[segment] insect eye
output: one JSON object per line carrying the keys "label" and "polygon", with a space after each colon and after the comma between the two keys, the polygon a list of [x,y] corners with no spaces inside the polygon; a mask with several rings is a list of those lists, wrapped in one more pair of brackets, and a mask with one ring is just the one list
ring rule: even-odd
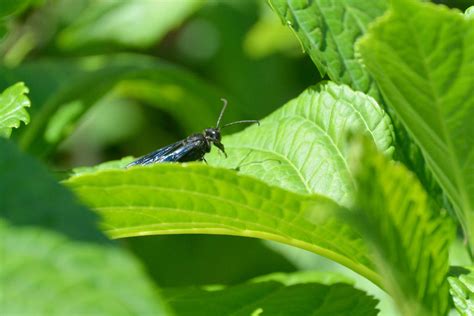
{"label": "insect eye", "polygon": [[220,133],[216,132],[218,131],[212,130],[208,130],[206,133],[208,136],[214,139],[219,139],[220,137]]}
{"label": "insect eye", "polygon": [[211,132],[211,134],[214,139],[220,140],[220,133],[214,130]]}

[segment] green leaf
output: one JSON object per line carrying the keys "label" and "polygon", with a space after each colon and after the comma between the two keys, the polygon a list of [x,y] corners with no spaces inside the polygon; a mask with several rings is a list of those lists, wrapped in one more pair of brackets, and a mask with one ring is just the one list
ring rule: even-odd
{"label": "green leaf", "polygon": [[163,306],[154,288],[144,274],[139,264],[131,257],[116,247],[99,232],[95,224],[96,216],[86,208],[78,203],[72,194],[56,182],[38,162],[20,152],[10,141],[0,138],[0,234],[1,238],[0,249],[2,263],[0,273],[2,312],[8,315],[60,315],[73,314],[155,315],[164,311]]}
{"label": "green leaf", "polygon": [[135,158],[134,158],[130,156],[126,157],[123,157],[123,158],[119,160],[109,161],[93,166],[78,167],[73,169],[72,171],[72,175],[77,176],[85,173],[89,173],[102,170],[118,169],[122,169],[126,167],[127,165],[135,160]]}
{"label": "green leaf", "polygon": [[325,195],[346,206],[351,199],[354,188],[354,182],[347,165],[346,148],[346,137],[348,132],[358,131],[370,135],[380,150],[390,155],[393,150],[392,144],[393,136],[389,118],[373,99],[359,92],[352,91],[349,87],[328,82],[306,90],[298,97],[290,101],[280,109],[261,121],[261,126],[255,125],[239,133],[224,137],[223,141],[230,159],[225,159],[216,153],[207,158],[210,164],[230,168],[238,168],[242,173],[251,175],[261,179],[270,184],[301,193],[316,193]]}
{"label": "green leaf", "polygon": [[384,13],[387,7],[387,0],[368,1],[362,0],[349,0],[339,1],[317,0],[312,1],[302,0],[268,0],[272,7],[282,20],[293,29],[307,52],[317,67],[321,74],[328,74],[329,78],[337,83],[343,83],[351,86],[354,90],[361,91],[373,96],[379,100],[378,89],[366,70],[356,57],[353,45],[358,38],[366,33],[369,24]]}
{"label": "green leaf", "polygon": [[431,196],[441,204],[443,203],[443,197],[440,193],[440,189],[432,178],[431,172],[426,169],[424,159],[419,148],[415,145],[403,126],[395,116],[391,108],[387,108],[380,94],[377,84],[362,63],[354,47],[357,40],[367,32],[369,25],[373,22],[387,10],[389,1],[385,0],[368,1],[362,0],[341,0],[337,1],[319,0],[310,1],[302,0],[269,0],[274,10],[286,24],[292,28],[307,52],[322,74],[327,74],[332,81],[349,85],[352,89],[363,92],[374,97],[391,117],[395,128],[395,148],[394,159],[400,160],[416,173]]}
{"label": "green leaf", "polygon": [[220,234],[253,237],[277,241],[315,252],[343,264],[378,284],[379,276],[373,273],[371,259],[359,237],[351,227],[334,218],[334,211],[339,209],[338,205],[326,198],[315,195],[310,196],[293,193],[269,185],[256,179],[241,175],[232,170],[211,167],[200,164],[156,164],[151,166],[139,166],[123,170],[103,170],[70,178],[65,183],[88,205],[95,209],[102,218],[102,226],[105,232],[113,238],[148,235],[169,234]]}
{"label": "green leaf", "polygon": [[[0,68],[0,80],[8,84],[13,80],[20,78],[26,82],[31,89],[31,98],[35,106],[31,110],[32,123],[18,135],[18,141],[21,147],[37,155],[47,155],[61,141],[70,134],[83,114],[100,99],[119,84],[117,93],[125,97],[134,97],[154,105],[163,107],[183,122],[185,132],[195,131],[199,123],[198,131],[202,129],[202,122],[214,123],[221,106],[220,98],[222,93],[185,70],[160,60],[139,55],[122,54],[114,55],[89,57],[70,60],[44,60],[28,63],[14,69]],[[239,107],[235,106],[234,115]]]}
{"label": "green leaf", "polygon": [[24,226],[38,226],[59,232],[73,239],[103,243],[108,241],[96,228],[97,216],[78,203],[72,194],[63,187],[58,185],[54,178],[48,174],[46,169],[33,159],[24,155],[10,142],[0,137],[0,197],[0,216],[12,224]]}
{"label": "green leaf", "polygon": [[22,120],[25,124],[29,123],[30,119],[29,115],[25,108],[31,105],[30,101],[26,95],[28,93],[28,89],[23,82],[19,82],[3,91],[0,95],[0,137],[9,138],[13,128],[18,128]]}
{"label": "green leaf", "polygon": [[359,140],[354,142],[352,150],[353,156],[351,164],[358,186],[357,200],[354,206],[356,213],[352,216],[355,223],[376,251],[379,271],[383,278],[384,287],[394,298],[402,315],[445,315],[448,308],[448,286],[447,281],[449,245],[454,236],[453,226],[447,214],[435,211],[420,183],[403,165],[390,161],[375,149],[368,139]]}
{"label": "green leaf", "polygon": [[[379,302],[377,308],[381,310],[381,315],[400,315],[394,304],[393,298],[386,292],[362,276],[335,262],[315,254],[290,246],[269,241],[263,241],[266,245],[289,260],[293,264],[297,267],[300,272],[292,273],[283,280],[279,278],[277,273],[273,279],[271,275],[262,277],[262,279],[268,278],[270,280],[281,282],[287,285],[292,284],[292,279],[321,283],[330,285],[338,282],[346,283],[352,285],[356,288],[365,292],[369,295],[375,297]],[[303,274],[301,280],[299,274]],[[255,279],[260,280],[260,278]]]}
{"label": "green leaf", "polygon": [[164,293],[170,305],[174,307],[176,314],[181,316],[190,315],[237,315],[258,315],[262,316],[269,315],[315,315],[347,315],[349,310],[351,315],[377,315],[376,305],[377,301],[363,292],[354,288],[350,285],[338,283],[333,285],[327,285],[301,280],[301,284],[286,285],[273,281],[256,282],[238,285],[219,290],[208,290],[200,288],[194,288],[166,290]]}
{"label": "green leaf", "polygon": [[474,17],[474,6],[471,6],[465,10],[465,16],[470,19],[473,19]]}
{"label": "green leaf", "polygon": [[171,30],[177,27],[190,15],[202,5],[203,1],[197,0],[165,1],[150,1],[132,0],[126,1],[114,0],[106,1],[92,1],[86,9],[80,13],[73,23],[61,32],[58,39],[59,46],[68,50],[87,45],[96,44],[105,42],[139,48],[149,47],[157,42]]}
{"label": "green leaf", "polygon": [[39,228],[16,228],[0,220],[0,234],[2,238],[0,245],[0,253],[2,253],[2,267],[0,271],[0,281],[2,285],[2,315],[66,315],[70,314],[85,315],[165,315],[166,311],[159,299],[155,288],[146,278],[138,262],[118,248],[72,241],[59,234]]}
{"label": "green leaf", "polygon": [[474,313],[474,265],[469,267],[458,267],[458,270],[462,270],[460,274],[456,276],[447,277],[450,285],[450,290],[449,290],[455,306],[457,310],[461,316],[472,316]]}
{"label": "green leaf", "polygon": [[253,279],[249,282],[255,283],[256,282],[264,282],[275,281],[283,284],[287,286],[292,285],[306,283],[318,283],[326,285],[332,285],[338,283],[345,283],[350,285],[354,285],[354,280],[349,277],[339,273],[331,271],[327,271],[311,270],[306,271],[301,271],[289,273],[274,273],[260,276]]}
{"label": "green leaf", "polygon": [[472,254],[474,254],[474,164],[474,130],[472,122],[474,115],[474,96],[472,92],[474,85],[474,44],[474,20],[467,19],[456,11],[452,11],[442,6],[405,0],[393,1],[393,9],[372,27],[367,35],[359,42],[359,49],[368,70],[376,80],[388,105],[393,108],[409,132],[422,150],[428,164],[438,182],[453,204],[459,221],[463,227]]}

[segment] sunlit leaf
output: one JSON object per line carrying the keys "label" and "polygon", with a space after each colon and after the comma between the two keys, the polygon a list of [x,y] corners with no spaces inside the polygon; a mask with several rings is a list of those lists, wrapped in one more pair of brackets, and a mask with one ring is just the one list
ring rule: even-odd
{"label": "sunlit leaf", "polygon": [[465,11],[465,16],[470,19],[474,18],[474,6],[472,6],[468,8]]}
{"label": "sunlit leaf", "polygon": [[450,293],[455,306],[455,307],[461,316],[472,316],[474,312],[474,266],[469,267],[456,267],[456,270],[461,270],[458,276],[453,276],[447,277],[450,285]]}
{"label": "sunlit leaf", "polygon": [[384,287],[396,301],[402,315],[445,315],[448,308],[448,285],[447,281],[449,245],[454,236],[454,229],[449,217],[433,207],[419,182],[403,165],[390,161],[375,149],[367,139],[353,141],[351,165],[358,185],[357,199],[354,207],[357,212],[353,217],[354,222],[372,245],[377,254],[377,260],[379,271],[383,278]]}
{"label": "sunlit leaf", "polygon": [[316,0],[312,1],[300,0],[270,0],[269,3],[285,24],[292,28],[308,54],[322,74],[327,74],[332,81],[349,85],[353,90],[361,91],[374,97],[381,107],[387,110],[392,119],[395,130],[395,145],[394,159],[402,161],[411,170],[417,174],[420,180],[433,199],[437,200],[439,204],[443,204],[443,196],[439,187],[433,179],[430,171],[425,168],[425,162],[420,150],[414,143],[401,123],[390,108],[386,107],[382,98],[377,84],[362,63],[356,51],[355,46],[356,41],[366,33],[370,24],[383,14],[388,8],[389,1],[385,0],[368,1],[364,0]]}
{"label": "sunlit leaf", "polygon": [[393,108],[409,132],[422,150],[428,164],[438,182],[453,204],[459,221],[462,225],[472,253],[474,254],[474,136],[474,126],[472,122],[474,115],[474,95],[472,91],[474,84],[474,19],[467,19],[456,11],[452,11],[443,6],[406,0],[393,1],[393,9],[373,26],[367,35],[360,41],[359,48],[368,70],[376,80],[388,105]]}
{"label": "sunlit leaf", "polygon": [[[298,246],[301,241],[305,243],[299,246],[329,257],[357,271],[356,267],[321,249],[314,248],[311,244],[334,251],[335,244],[327,244],[329,232],[334,229],[332,238],[343,238],[347,244],[357,244],[359,239],[342,222],[334,221],[333,214],[326,209],[325,199],[319,197],[314,209],[318,217],[318,225],[313,227],[309,236],[294,235],[290,227],[285,228],[288,216],[300,219],[298,226],[304,227],[312,222],[298,214],[305,213],[306,196],[300,201],[299,196],[238,175],[233,170],[207,169],[203,166],[164,165],[149,167],[140,167],[129,170],[115,170],[87,173],[66,182],[90,205],[98,210],[104,220],[104,226],[109,236],[120,237],[153,234],[187,233],[192,232],[233,234],[275,240]],[[209,163],[221,163],[236,170],[258,176],[262,174],[270,176],[281,186],[302,193],[318,193],[318,188],[328,195],[347,203],[354,187],[345,155],[346,134],[350,131],[359,131],[370,134],[381,150],[390,156],[392,136],[389,120],[373,99],[343,86],[328,83],[310,89],[275,113],[263,120],[261,126],[254,126],[239,134],[224,138],[229,154],[228,160],[216,155],[209,157]],[[266,194],[288,196],[294,205],[275,210],[273,205],[255,198],[254,190],[257,185]],[[360,248],[363,244],[359,244],[345,257],[371,268],[371,257]],[[268,165],[276,168],[271,172],[263,172],[250,166]],[[272,218],[261,218],[256,224],[254,217],[259,211]],[[315,187],[306,188],[300,176],[310,180]],[[278,222],[279,229],[275,232],[268,220]],[[228,214],[237,212],[242,217],[237,221]],[[331,182],[335,178],[339,183],[326,187],[322,184]],[[213,195],[220,197],[209,205],[209,198]],[[235,199],[235,190],[246,199]],[[177,213],[173,209],[184,211],[189,215]],[[301,161],[300,156],[307,161],[306,165]],[[295,245],[290,239],[299,240]],[[333,171],[323,171],[329,168]]]}
{"label": "sunlit leaf", "polygon": [[78,167],[77,167],[72,170],[72,174],[75,175],[80,175],[84,173],[89,173],[102,170],[117,169],[121,169],[125,168],[128,164],[135,160],[135,158],[134,158],[130,156],[123,158],[119,160],[110,161],[99,164],[94,166]]}
{"label": "sunlit leaf", "polygon": [[217,153],[208,157],[209,164],[231,168],[238,168],[242,173],[251,175],[261,179],[268,183],[301,193],[317,193],[325,195],[343,204],[347,204],[351,199],[354,188],[354,182],[347,165],[346,148],[346,137],[348,132],[358,131],[368,134],[382,151],[389,155],[393,152],[392,143],[393,139],[392,128],[389,118],[373,99],[359,92],[352,91],[349,87],[328,82],[308,89],[262,121],[260,126],[255,125],[242,132],[222,138],[230,158],[226,159]]}
{"label": "sunlit leaf", "polygon": [[267,282],[274,281],[283,284],[287,286],[292,285],[306,283],[317,283],[327,285],[332,285],[338,283],[345,283],[350,285],[354,285],[354,280],[342,274],[337,273],[328,271],[309,270],[307,271],[301,271],[289,273],[275,273],[259,276],[249,281],[253,283],[260,282]]}
{"label": "sunlit leaf", "polygon": [[293,29],[307,52],[322,74],[327,74],[332,81],[349,85],[355,90],[361,91],[378,98],[378,90],[374,82],[355,55],[354,44],[359,37],[366,33],[369,24],[385,12],[387,5],[387,0],[370,1],[360,0],[343,0],[339,1],[319,0],[310,1],[302,0],[270,0],[269,2],[282,21]]}
{"label": "sunlit leaf", "polygon": [[28,93],[28,89],[23,82],[19,82],[3,91],[0,95],[0,137],[10,137],[13,128],[18,128],[21,122],[28,124],[30,120],[30,116],[25,108],[31,105],[30,101],[26,95]]}
{"label": "sunlit leaf", "polygon": [[200,164],[156,164],[151,166],[139,166],[123,170],[112,169],[83,174],[69,179],[65,182],[85,203],[95,209],[102,218],[102,227],[108,235],[114,238],[145,235],[194,233],[235,235],[273,240],[306,249],[330,258],[365,276],[377,284],[379,276],[372,272],[372,261],[361,240],[351,227],[335,219],[333,212],[340,208],[329,199],[315,195],[302,195],[286,191],[228,169],[214,168]]}

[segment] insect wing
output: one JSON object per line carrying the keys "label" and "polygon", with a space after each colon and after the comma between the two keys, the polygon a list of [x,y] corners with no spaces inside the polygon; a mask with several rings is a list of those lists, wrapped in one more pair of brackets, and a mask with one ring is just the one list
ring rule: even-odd
{"label": "insect wing", "polygon": [[181,147],[186,144],[184,141],[178,141],[178,142],[168,145],[148,154],[144,156],[143,156],[127,165],[127,167],[133,166],[136,165],[144,165],[165,161],[175,161],[173,160],[164,160],[168,158],[170,153],[172,153],[177,150]]}
{"label": "insect wing", "polygon": [[[193,140],[185,142],[184,141],[182,146],[171,152],[163,158],[160,162],[174,162],[181,161],[181,159],[185,156],[189,154],[192,156],[197,156],[195,155],[201,156],[201,150],[200,146],[202,145],[202,140],[198,139]],[[193,159],[191,160],[195,160],[197,159]]]}

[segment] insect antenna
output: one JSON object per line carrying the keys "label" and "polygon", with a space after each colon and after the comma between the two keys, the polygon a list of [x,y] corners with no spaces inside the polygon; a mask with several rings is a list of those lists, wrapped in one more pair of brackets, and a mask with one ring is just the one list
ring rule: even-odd
{"label": "insect antenna", "polygon": [[[220,123],[227,106],[228,102],[225,98],[221,98],[221,102],[222,100],[224,104],[219,116],[215,127],[219,129]],[[241,121],[237,121],[225,124],[222,128],[233,125],[237,124],[246,123],[258,123],[256,124],[260,125],[260,122],[257,120],[239,120]]]}
{"label": "insect antenna", "polygon": [[219,128],[220,123],[223,115],[226,109],[228,103],[227,99],[223,98],[221,98],[221,100],[224,104],[219,116],[216,124],[216,128]]}
{"label": "insect antenna", "polygon": [[233,125],[237,124],[246,123],[258,123],[256,124],[260,125],[260,122],[257,120],[239,120],[241,121],[237,121],[225,124],[222,128]]}

